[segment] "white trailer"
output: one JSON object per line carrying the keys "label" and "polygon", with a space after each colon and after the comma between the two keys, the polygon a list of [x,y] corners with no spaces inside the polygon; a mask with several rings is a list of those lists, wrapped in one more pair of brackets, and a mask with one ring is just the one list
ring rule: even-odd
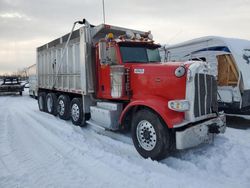
{"label": "white trailer", "polygon": [[213,36],[204,37],[195,39],[177,44],[163,47],[164,54],[163,61],[175,61],[198,60],[202,60],[208,62],[211,69],[213,73],[217,78],[218,86],[218,97],[219,107],[228,113],[240,113],[249,114],[250,104],[250,81],[249,77],[250,65],[250,41],[248,40],[237,39],[220,37]]}
{"label": "white trailer", "polygon": [[29,95],[34,98],[37,98],[38,94],[37,78],[36,69],[36,64],[34,64],[30,66],[27,69],[28,78],[29,86]]}

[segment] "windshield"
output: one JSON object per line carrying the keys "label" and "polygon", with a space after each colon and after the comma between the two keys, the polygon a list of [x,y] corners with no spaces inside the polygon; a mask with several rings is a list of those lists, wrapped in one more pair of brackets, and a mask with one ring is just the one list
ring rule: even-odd
{"label": "windshield", "polygon": [[153,62],[161,62],[158,48],[153,48],[142,46],[121,46],[120,49],[121,54],[123,63],[136,62],[144,63]]}

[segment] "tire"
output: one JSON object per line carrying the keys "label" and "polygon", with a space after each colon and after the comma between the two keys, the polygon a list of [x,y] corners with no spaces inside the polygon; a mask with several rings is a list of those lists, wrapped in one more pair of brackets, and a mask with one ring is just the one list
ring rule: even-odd
{"label": "tire", "polygon": [[19,92],[20,96],[22,96],[22,91]]}
{"label": "tire", "polygon": [[39,92],[38,95],[38,106],[40,111],[46,111],[46,105],[45,101],[46,97],[46,93],[44,92]]}
{"label": "tire", "polygon": [[70,108],[70,115],[72,123],[77,126],[81,126],[81,127],[85,125],[85,114],[83,112],[82,104],[82,100],[79,98],[75,98],[71,101]]}
{"label": "tire", "polygon": [[133,142],[136,149],[141,156],[145,158],[150,158],[153,160],[160,160],[166,157],[166,155],[170,153],[170,135],[167,126],[162,122],[160,117],[152,111],[148,109],[144,109],[137,112],[132,120],[132,125],[131,130]]}
{"label": "tire", "polygon": [[55,94],[53,93],[48,93],[46,97],[46,111],[51,114],[56,116],[57,114],[57,98]]}
{"label": "tire", "polygon": [[69,120],[70,118],[70,100],[69,96],[65,95],[60,95],[58,99],[57,100],[57,112],[60,118],[65,120]]}

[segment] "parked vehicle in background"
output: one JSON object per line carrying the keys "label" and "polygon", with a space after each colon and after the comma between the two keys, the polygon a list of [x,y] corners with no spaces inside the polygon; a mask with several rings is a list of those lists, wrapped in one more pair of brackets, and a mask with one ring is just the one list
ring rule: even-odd
{"label": "parked vehicle in background", "polygon": [[165,47],[165,61],[175,61],[200,60],[208,62],[209,66],[211,67],[212,73],[216,76],[218,85],[218,95],[219,109],[223,110],[228,113],[233,113],[250,114],[250,81],[249,77],[250,65],[250,40],[235,39],[211,36],[209,37],[204,37]]}
{"label": "parked vehicle in background", "polygon": [[30,66],[27,69],[28,78],[29,86],[29,95],[34,98],[37,98],[38,94],[37,79],[36,68],[36,64],[34,64]]}
{"label": "parked vehicle in background", "polygon": [[[134,145],[138,152],[145,158],[160,159],[169,154],[171,150],[190,148],[211,140],[214,135],[225,131],[225,116],[219,113],[217,107],[217,85],[206,64],[200,61],[172,63],[163,64],[160,62],[159,45],[154,43],[151,33],[103,24],[96,26],[91,25],[84,20],[74,23],[72,32],[37,48],[38,97],[39,110],[56,115],[65,120],[71,119],[72,123],[81,126],[87,124],[94,126],[101,127],[105,130],[114,131],[131,131]],[[74,27],[78,23],[86,25],[74,31]]]}
{"label": "parked vehicle in background", "polygon": [[22,83],[20,82],[18,77],[12,76],[6,76],[8,77],[4,77],[2,82],[0,86],[0,94],[10,94],[17,93],[21,95],[22,95],[22,93],[24,89],[24,85],[20,84]]}

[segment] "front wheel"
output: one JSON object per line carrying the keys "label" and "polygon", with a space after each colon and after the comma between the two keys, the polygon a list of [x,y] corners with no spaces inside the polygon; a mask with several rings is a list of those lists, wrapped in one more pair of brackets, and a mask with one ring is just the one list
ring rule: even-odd
{"label": "front wheel", "polygon": [[170,151],[170,136],[168,130],[168,129],[164,123],[163,123],[158,115],[150,110],[146,109],[145,109],[138,111],[132,121],[132,130],[131,128],[133,142],[136,149],[141,156],[145,158],[150,158],[154,160],[159,160],[165,157]]}

